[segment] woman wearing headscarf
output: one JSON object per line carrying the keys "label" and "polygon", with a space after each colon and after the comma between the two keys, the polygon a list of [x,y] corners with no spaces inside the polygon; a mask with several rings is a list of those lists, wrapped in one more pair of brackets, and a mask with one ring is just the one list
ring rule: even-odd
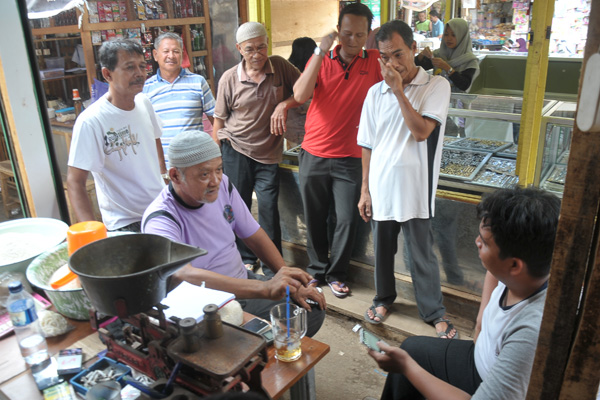
{"label": "woman wearing headscarf", "polygon": [[434,68],[434,74],[440,74],[449,80],[453,92],[463,92],[467,91],[479,69],[479,63],[476,57],[472,52],[472,43],[469,34],[468,24],[464,19],[456,18],[451,20],[446,24],[440,48],[433,51],[428,47],[415,57],[415,63],[427,70]]}

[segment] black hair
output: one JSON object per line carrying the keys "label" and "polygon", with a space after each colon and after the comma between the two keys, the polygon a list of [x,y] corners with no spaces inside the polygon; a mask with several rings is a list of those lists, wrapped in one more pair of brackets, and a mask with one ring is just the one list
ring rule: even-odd
{"label": "black hair", "polygon": [[313,52],[317,45],[315,41],[311,38],[307,37],[302,37],[294,40],[292,44],[292,51],[289,57],[288,61],[298,68],[302,73],[304,70],[307,62],[310,58],[312,56]]}
{"label": "black hair", "polygon": [[560,200],[554,195],[540,189],[515,187],[515,188],[498,190],[485,197],[477,207],[478,217],[482,219],[483,226],[490,228],[494,240],[500,251],[499,256],[502,260],[508,257],[517,257],[526,263],[529,275],[536,278],[543,278],[549,274],[560,210]]}
{"label": "black hair", "polygon": [[399,20],[392,20],[382,25],[376,35],[376,40],[378,48],[380,42],[391,40],[393,33],[396,33],[401,36],[406,45],[410,48],[412,47],[414,41],[413,34],[411,27],[403,21]]}
{"label": "black hair", "polygon": [[439,18],[440,16],[438,12],[434,9],[432,10],[431,10],[429,14],[431,18],[431,16],[437,17]]}
{"label": "black hair", "polygon": [[127,39],[117,39],[109,41],[103,43],[99,51],[99,58],[101,67],[106,68],[111,71],[114,71],[118,62],[118,51],[124,51],[130,54],[140,54],[143,58],[143,50],[140,44],[135,41]]}
{"label": "black hair", "polygon": [[365,5],[359,2],[349,4],[342,9],[340,13],[338,21],[338,26],[341,30],[341,25],[344,15],[349,14],[353,15],[366,17],[368,22],[368,32],[370,32],[373,19],[373,15],[370,9]]}

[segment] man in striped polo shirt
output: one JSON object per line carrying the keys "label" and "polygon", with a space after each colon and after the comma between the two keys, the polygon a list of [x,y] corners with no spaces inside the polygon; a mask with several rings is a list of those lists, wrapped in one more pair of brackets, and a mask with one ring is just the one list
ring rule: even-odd
{"label": "man in striped polo shirt", "polygon": [[202,120],[204,112],[212,125],[215,101],[210,88],[206,80],[203,76],[192,73],[182,67],[182,55],[183,43],[181,38],[178,34],[171,32],[166,32],[157,37],[154,44],[153,56],[159,65],[157,74],[146,80],[143,91],[150,100],[155,111],[163,123],[163,131],[162,142],[166,161],[168,169],[168,147],[171,140],[180,132],[190,130],[203,130]]}

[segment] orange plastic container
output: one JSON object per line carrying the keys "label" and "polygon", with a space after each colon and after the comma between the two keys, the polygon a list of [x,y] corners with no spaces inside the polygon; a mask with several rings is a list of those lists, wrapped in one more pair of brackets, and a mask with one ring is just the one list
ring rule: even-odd
{"label": "orange plastic container", "polygon": [[[102,239],[107,237],[107,231],[105,226],[102,222],[94,221],[84,221],[70,226],[67,232],[67,247],[69,256],[71,256],[77,249],[97,240]],[[67,275],[55,281],[50,283],[51,287],[57,289],[67,284],[78,276],[71,271],[69,271]]]}
{"label": "orange plastic container", "polygon": [[67,244],[69,256],[73,254],[77,249],[97,240],[102,239],[107,237],[107,231],[105,226],[102,222],[94,221],[84,221],[70,226],[67,232]]}

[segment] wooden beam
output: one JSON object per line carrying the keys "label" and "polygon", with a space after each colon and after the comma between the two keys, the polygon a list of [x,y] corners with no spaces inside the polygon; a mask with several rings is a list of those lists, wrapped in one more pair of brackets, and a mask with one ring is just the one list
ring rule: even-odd
{"label": "wooden beam", "polygon": [[535,167],[539,146],[542,113],[548,66],[549,40],[549,31],[552,21],[554,10],[554,1],[537,1],[533,3],[532,18],[533,43],[530,44],[527,60],[520,128],[519,141],[519,155],[516,168],[520,186],[528,186],[534,183]]}
{"label": "wooden beam", "polygon": [[86,67],[86,70],[88,85],[91,94],[91,90],[94,80],[97,76],[96,62],[95,60],[94,53],[91,36],[91,31],[81,31],[81,42],[83,47],[84,53],[84,59]]}
{"label": "wooden beam", "polygon": [[[594,263],[591,275],[584,283],[585,289],[580,308],[581,316],[578,322],[577,331],[567,365],[560,394],[560,399],[595,399],[600,381],[600,336],[598,332],[600,328],[600,314],[598,310],[600,306],[600,244],[598,236],[594,245],[596,249],[594,253]],[[597,219],[596,232],[600,231],[600,220]]]}
{"label": "wooden beam", "polygon": [[[600,158],[600,132],[581,132],[575,125],[573,134],[562,205],[553,258],[552,270],[536,354],[527,397],[528,400],[577,399],[595,399],[598,386],[600,351],[597,340],[599,324],[597,312],[600,300],[600,280],[598,268],[598,242],[600,228],[597,222],[600,200]],[[593,0],[584,59],[584,69],[589,57],[596,52],[600,44],[600,1]],[[580,297],[582,307],[578,313]]]}
{"label": "wooden beam", "polygon": [[240,24],[242,24],[249,21],[248,3],[247,0],[238,0],[238,12],[239,16]]}

